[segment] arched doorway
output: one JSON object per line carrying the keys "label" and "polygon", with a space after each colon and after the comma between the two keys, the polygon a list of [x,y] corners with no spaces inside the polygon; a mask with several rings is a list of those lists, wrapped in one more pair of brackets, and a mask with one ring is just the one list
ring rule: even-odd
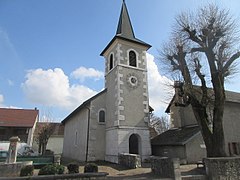
{"label": "arched doorway", "polygon": [[140,153],[139,150],[139,144],[140,144],[139,140],[139,136],[136,134],[132,134],[129,138],[129,153],[132,154],[139,154]]}

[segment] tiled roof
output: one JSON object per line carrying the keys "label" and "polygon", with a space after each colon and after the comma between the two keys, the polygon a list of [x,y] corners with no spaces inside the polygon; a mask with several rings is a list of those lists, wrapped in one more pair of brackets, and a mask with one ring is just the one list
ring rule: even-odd
{"label": "tiled roof", "polygon": [[[47,125],[45,124],[49,124],[50,126],[54,128],[53,134],[52,135],[60,136],[64,135],[64,125],[60,123],[53,123],[49,122],[51,123],[45,122],[38,122],[36,126],[36,130],[39,128],[42,128],[40,127]],[[37,131],[35,131],[36,134]]]}
{"label": "tiled roof", "polygon": [[[226,99],[225,101],[227,102],[240,103],[240,94],[239,92],[235,92],[226,90],[225,93]],[[176,94],[174,94],[174,95],[165,111],[166,113],[170,113],[170,109],[171,107],[175,102]],[[209,94],[213,94],[213,90],[210,88],[208,89],[209,93]],[[194,88],[198,89],[199,87],[197,86]],[[201,93],[201,91],[198,91],[198,93]]]}
{"label": "tiled roof", "polygon": [[236,92],[229,91],[225,91],[226,99],[227,102],[231,102],[240,103],[240,93]]}
{"label": "tiled roof", "polygon": [[39,112],[38,110],[22,109],[16,109],[4,108],[0,108],[0,127],[33,127],[35,122],[37,119]]}
{"label": "tiled roof", "polygon": [[163,132],[165,133],[160,134],[152,139],[151,140],[151,144],[154,145],[183,145],[187,143],[190,140],[196,135],[200,133],[200,131],[199,126],[195,125],[197,126],[186,126],[186,127],[170,129],[170,130]]}

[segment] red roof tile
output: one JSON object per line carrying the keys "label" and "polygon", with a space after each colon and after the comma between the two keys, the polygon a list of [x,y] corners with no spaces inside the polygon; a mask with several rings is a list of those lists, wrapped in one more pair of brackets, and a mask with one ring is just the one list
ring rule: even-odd
{"label": "red roof tile", "polygon": [[38,110],[22,109],[16,109],[4,108],[0,108],[0,127],[33,127],[34,124],[37,119],[39,112]]}

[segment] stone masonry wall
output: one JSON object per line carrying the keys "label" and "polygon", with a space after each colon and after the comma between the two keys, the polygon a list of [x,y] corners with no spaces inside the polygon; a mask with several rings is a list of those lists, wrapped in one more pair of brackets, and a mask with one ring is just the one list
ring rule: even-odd
{"label": "stone masonry wall", "polygon": [[11,164],[7,163],[0,163],[0,177],[16,177],[20,175],[20,172],[23,167],[27,165],[32,165],[33,162],[31,161],[25,161],[25,162],[9,163]]}
{"label": "stone masonry wall", "polygon": [[161,178],[171,178],[177,180],[181,180],[181,176],[180,167],[179,159],[177,158],[172,159],[167,157],[158,157],[152,156],[151,159],[151,166],[152,172],[156,175],[157,175]]}
{"label": "stone masonry wall", "polygon": [[206,169],[206,173],[209,180],[231,180],[239,180],[240,178],[240,157],[222,157],[220,158],[208,158],[204,159],[204,161]]}
{"label": "stone masonry wall", "polygon": [[133,169],[141,167],[141,159],[139,155],[135,154],[121,153],[123,154],[119,154],[119,164],[129,168]]}

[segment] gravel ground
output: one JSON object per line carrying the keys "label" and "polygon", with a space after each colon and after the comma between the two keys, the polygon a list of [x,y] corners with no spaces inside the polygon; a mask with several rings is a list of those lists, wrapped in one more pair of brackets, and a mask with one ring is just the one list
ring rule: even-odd
{"label": "gravel ground", "polygon": [[[95,164],[98,164],[99,172],[105,172],[109,173],[108,178],[109,179],[123,179],[121,180],[130,179],[159,179],[159,177],[151,173],[151,169],[150,164],[142,164],[142,168],[132,169],[128,169],[121,166],[120,165],[106,162],[99,162]],[[195,164],[191,164],[193,165],[184,165],[180,166],[180,168],[182,176],[191,175],[200,175],[204,174],[204,172],[203,168],[197,168],[197,165]],[[80,167],[80,171],[82,174],[84,167],[84,165],[81,165]]]}
{"label": "gravel ground", "polygon": [[[142,180],[147,179],[153,179],[151,180],[159,179],[159,177],[151,173],[151,171],[150,164],[145,164],[141,165],[143,166],[142,168],[132,169],[127,169],[117,164],[110,163],[106,162],[99,162],[95,163],[98,164],[98,171],[101,172],[105,172],[109,173],[108,178],[109,179],[120,179],[124,180],[131,179],[138,179]],[[181,173],[183,176],[190,175],[195,175],[204,174],[204,172],[202,168],[197,168],[196,164],[192,164],[194,165],[184,165],[180,166],[181,172]],[[82,173],[83,173],[84,168],[84,164],[81,164],[79,168],[79,172]],[[34,174],[37,175],[37,174],[39,170],[35,170]],[[66,174],[67,172],[67,167],[66,169]]]}

